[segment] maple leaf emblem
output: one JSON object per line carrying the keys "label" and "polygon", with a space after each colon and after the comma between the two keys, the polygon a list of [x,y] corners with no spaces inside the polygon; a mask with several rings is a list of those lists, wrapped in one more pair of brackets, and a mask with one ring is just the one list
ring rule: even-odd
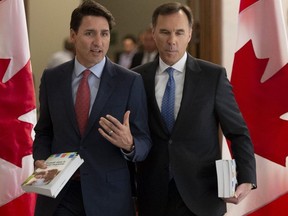
{"label": "maple leaf emblem", "polygon": [[21,116],[25,118],[25,114],[35,110],[35,101],[33,79],[32,80],[30,60],[29,59],[26,65],[5,83],[3,81],[4,76],[10,63],[10,59],[0,59],[0,131],[1,131],[0,140],[1,145],[0,158],[8,161],[20,167],[23,157],[32,153],[32,141],[31,132],[33,128],[33,124],[21,120]]}
{"label": "maple leaf emblem", "polygon": [[288,152],[288,138],[287,134],[288,128],[288,122],[280,118],[285,113],[288,111],[288,100],[286,100],[288,88],[288,66],[287,64],[277,72],[274,76],[262,83],[260,81],[269,59],[258,59],[255,54],[251,40],[247,44],[242,47],[235,55],[233,74],[231,81],[234,87],[235,96],[240,108],[249,128],[256,153],[261,156],[284,166]]}

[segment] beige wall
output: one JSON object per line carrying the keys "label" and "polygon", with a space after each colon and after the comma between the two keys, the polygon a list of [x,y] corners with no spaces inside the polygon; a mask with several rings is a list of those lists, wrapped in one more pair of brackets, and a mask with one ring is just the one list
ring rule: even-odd
{"label": "beige wall", "polygon": [[27,18],[28,16],[29,35],[31,58],[32,68],[34,75],[35,81],[35,85],[37,101],[38,103],[39,81],[41,76],[44,68],[45,68],[48,60],[53,53],[63,48],[63,39],[69,35],[69,28],[70,16],[73,9],[79,5],[80,0],[28,0],[28,11]]}

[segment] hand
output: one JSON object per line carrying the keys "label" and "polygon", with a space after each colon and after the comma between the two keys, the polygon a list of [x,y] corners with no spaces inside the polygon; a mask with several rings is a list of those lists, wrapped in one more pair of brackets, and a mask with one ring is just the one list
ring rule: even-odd
{"label": "hand", "polygon": [[34,162],[35,168],[35,169],[39,168],[44,169],[48,168],[47,167],[46,163],[45,165],[45,160],[37,160]]}
{"label": "hand", "polygon": [[252,184],[250,183],[243,183],[239,185],[236,189],[234,197],[228,198],[224,198],[223,200],[227,203],[239,204],[250,192],[252,189]]}
{"label": "hand", "polygon": [[123,149],[127,151],[131,151],[132,150],[133,142],[133,137],[131,133],[130,128],[129,121],[130,111],[127,111],[124,115],[123,124],[117,120],[117,119],[110,115],[106,115],[106,118],[102,117],[100,119],[99,123],[102,128],[97,129],[101,135],[110,142],[116,146]]}

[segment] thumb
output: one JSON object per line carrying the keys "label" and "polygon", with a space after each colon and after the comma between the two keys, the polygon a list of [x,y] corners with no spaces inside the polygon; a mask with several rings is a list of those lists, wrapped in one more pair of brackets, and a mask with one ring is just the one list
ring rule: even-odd
{"label": "thumb", "polygon": [[130,111],[126,111],[124,115],[123,124],[124,125],[130,127],[129,123]]}
{"label": "thumb", "polygon": [[45,160],[36,160],[34,164],[35,165],[35,169],[36,168],[46,169],[47,167],[46,163],[45,165]]}

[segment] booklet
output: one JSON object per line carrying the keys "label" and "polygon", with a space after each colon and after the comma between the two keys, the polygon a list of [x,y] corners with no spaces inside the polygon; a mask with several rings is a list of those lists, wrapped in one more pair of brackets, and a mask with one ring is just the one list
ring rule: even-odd
{"label": "booklet", "polygon": [[232,197],[234,196],[237,184],[236,167],[236,163],[234,159],[230,159],[232,160],[216,160],[217,181],[218,185],[218,197],[223,198],[227,198]]}
{"label": "booklet", "polygon": [[44,169],[38,168],[23,182],[21,186],[24,191],[28,192],[32,192],[55,198],[56,198],[59,193],[71,177],[84,161],[76,152],[67,152],[69,153],[52,154],[45,162],[48,168]]}

